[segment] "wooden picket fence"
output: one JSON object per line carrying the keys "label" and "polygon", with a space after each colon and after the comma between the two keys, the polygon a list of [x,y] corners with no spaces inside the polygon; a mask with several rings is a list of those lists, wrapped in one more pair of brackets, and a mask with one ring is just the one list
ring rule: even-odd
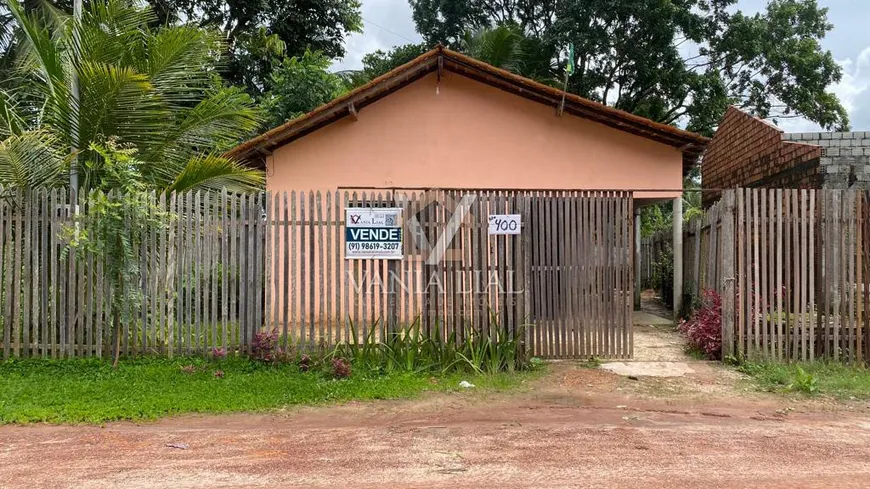
{"label": "wooden picket fence", "polygon": [[[821,358],[866,365],[870,343],[870,195],[865,191],[851,190],[738,189],[724,192],[722,198],[702,216],[685,223],[683,235],[684,296],[698,298],[704,290],[714,290],[722,296],[723,318],[723,352],[727,355],[783,361],[807,361]],[[653,263],[672,240],[670,233],[660,233],[644,241],[641,250],[642,279],[651,273]]]}
{"label": "wooden picket fence", "polygon": [[734,341],[736,353],[750,357],[762,357],[779,360],[811,360],[822,358],[859,364],[866,363],[870,349],[870,258],[867,247],[870,242],[870,195],[864,191],[820,190],[745,189],[731,192],[735,208],[736,238],[735,243],[725,242],[723,246],[733,246],[736,251],[736,268],[731,276],[736,282]]}
{"label": "wooden picket fence", "polygon": [[[153,213],[170,216],[168,225],[150,227],[140,247],[140,275],[137,305],[123,314],[120,348],[122,355],[183,355],[207,353],[215,349],[249,352],[257,334],[275,332],[280,347],[303,349],[367,338],[376,340],[418,322],[426,332],[446,340],[474,334],[521,334],[531,354],[552,358],[631,357],[631,197],[628,193],[460,190],[371,192],[347,190],[240,194],[201,192],[152,196]],[[3,357],[80,357],[109,355],[113,342],[110,292],[100,259],[64,240],[76,227],[76,216],[88,213],[87,199],[72,200],[64,190],[37,190],[0,200],[0,314]],[[414,234],[406,235],[403,260],[348,260],[344,258],[345,207],[402,207],[406,218],[415,220]],[[524,225],[520,235],[488,235],[488,218],[490,214],[521,214]],[[443,258],[429,263],[433,251]],[[457,210],[465,218],[454,221]]]}
{"label": "wooden picket fence", "polygon": [[549,192],[526,194],[532,212],[526,221],[530,223],[528,236],[531,253],[528,268],[532,277],[528,287],[533,321],[531,342],[533,354],[546,358],[630,358],[633,354],[632,310],[634,288],[633,281],[633,201],[629,192]]}
{"label": "wooden picket fence", "polygon": [[[632,281],[631,268],[631,195],[617,192],[528,191],[496,191],[475,189],[374,191],[361,189],[338,192],[292,192],[267,196],[266,283],[265,309],[271,312],[265,324],[280,333],[282,344],[329,344],[363,338],[377,339],[418,321],[425,332],[448,340],[474,334],[522,334],[530,354],[547,358],[628,358],[632,355],[631,314]],[[403,260],[345,260],[343,254],[346,207],[401,207],[406,219],[414,218],[418,225],[405,237]],[[495,214],[520,214],[523,224],[521,235],[488,235],[488,216]],[[432,251],[444,259],[429,262]]]}
{"label": "wooden picket fence", "polygon": [[[505,330],[512,334],[528,322],[529,308],[524,292],[527,278],[524,266],[526,249],[520,235],[487,236],[487,218],[489,214],[527,214],[526,200],[517,193],[475,192],[473,200],[463,201],[466,192],[438,190],[434,191],[385,192],[359,190],[331,192],[284,192],[266,196],[266,281],[265,308],[269,313],[265,324],[268,329],[280,332],[281,344],[330,344],[367,338],[379,340],[389,333],[419,322],[426,334],[439,335],[445,340],[465,336],[467,327],[486,335]],[[379,259],[349,260],[344,258],[345,212],[346,207],[380,208],[389,207],[405,208],[404,217],[416,219],[415,235],[406,235],[402,260]],[[453,222],[452,217],[457,209],[465,215],[464,219]],[[428,263],[431,253],[444,258]],[[440,239],[446,231],[448,239]]]}
{"label": "wooden picket fence", "polygon": [[[151,213],[168,213],[172,218],[165,227],[149,229],[140,249],[139,305],[123,313],[120,349],[126,355],[153,353],[176,355],[219,349],[244,349],[262,321],[263,262],[262,243],[265,227],[261,217],[263,196],[200,192],[153,196]],[[67,191],[37,190],[0,201],[0,275],[3,281],[2,295],[3,356],[82,357],[108,355],[112,341],[111,293],[102,263],[91,254],[69,245],[65,238],[76,228],[75,215],[88,212],[86,199],[72,201]]]}
{"label": "wooden picket fence", "polygon": [[[684,296],[697,298],[705,290],[717,291],[723,299],[723,351],[727,355],[788,361],[825,359],[866,364],[870,350],[870,251],[870,193],[853,190],[738,189],[724,192],[722,198],[701,217],[684,225]],[[649,255],[642,263],[655,258],[654,252],[671,241],[670,235],[661,234],[649,241],[641,251]]]}

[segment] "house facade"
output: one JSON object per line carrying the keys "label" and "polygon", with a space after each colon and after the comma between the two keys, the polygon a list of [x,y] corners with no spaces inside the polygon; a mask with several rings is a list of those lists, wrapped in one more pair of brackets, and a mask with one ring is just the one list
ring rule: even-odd
{"label": "house facade", "polygon": [[[534,335],[546,347],[543,355],[630,356],[631,312],[635,241],[639,236],[638,206],[670,200],[680,206],[683,176],[695,164],[709,140],[702,136],[627,113],[502,70],[439,46],[412,61],[304,115],[239,145],[228,155],[265,170],[267,191],[280,194],[303,191],[306,199],[295,208],[312,210],[324,192],[368,192],[370,201],[333,201],[338,219],[315,217],[294,221],[295,209],[285,214],[300,231],[274,235],[270,244],[279,265],[272,304],[281,310],[289,299],[291,311],[314,305],[307,325],[338,322],[353,314],[376,323],[372,310],[385,311],[393,322],[409,321],[421,315],[438,324],[442,316],[455,317],[457,325],[481,312],[475,307],[516,308],[514,322],[527,315],[537,322]],[[400,260],[350,260],[348,253],[320,256],[320,243],[348,244],[348,223],[360,216],[342,213],[361,206],[399,208],[410,194],[435,190],[452,196],[449,202],[424,196],[422,209],[402,211],[403,220],[424,221],[421,242],[440,243],[454,251],[455,262],[434,265],[405,239]],[[506,288],[496,285],[483,292],[462,293],[472,275],[527,276],[530,290],[519,304],[505,296]],[[480,224],[497,215],[523,215],[515,237],[493,234]],[[397,297],[388,281],[398,274],[409,284],[412,305],[391,306]],[[373,293],[375,307],[358,306],[359,279],[388,285]],[[478,196],[478,205],[467,210],[472,222],[449,223],[464,196]],[[581,296],[614,312],[594,318],[575,309]],[[333,317],[321,317],[320,291],[339,286],[335,296]],[[584,333],[606,330],[613,340],[604,341],[582,354]],[[296,288],[311,287],[302,299],[289,292]],[[442,282],[450,297],[430,292],[433,282],[440,291]],[[317,226],[333,226],[320,235]],[[288,272],[292,287],[284,286]]]}

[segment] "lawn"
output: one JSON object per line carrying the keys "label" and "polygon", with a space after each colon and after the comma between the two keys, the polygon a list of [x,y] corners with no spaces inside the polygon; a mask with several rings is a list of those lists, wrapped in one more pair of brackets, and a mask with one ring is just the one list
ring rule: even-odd
{"label": "lawn", "polygon": [[861,399],[870,399],[870,369],[820,361],[818,362],[786,364],[774,363],[745,363],[737,369],[749,375],[754,385],[761,390],[773,392],[826,396],[842,400]]}
{"label": "lawn", "polygon": [[116,370],[106,362],[95,360],[19,360],[0,363],[0,424],[39,422],[62,423],[99,423],[117,420],[146,420],[183,413],[213,413],[266,411],[294,405],[338,403],[351,400],[391,399],[414,397],[426,391],[446,391],[458,389],[461,379],[476,384],[475,390],[503,390],[520,386],[536,374],[532,372],[477,375],[456,373],[436,375],[426,372],[377,373],[354,370],[349,378],[337,380],[321,369],[301,373],[295,364],[268,365],[242,358],[211,360],[200,358],[158,359],[125,359]]}

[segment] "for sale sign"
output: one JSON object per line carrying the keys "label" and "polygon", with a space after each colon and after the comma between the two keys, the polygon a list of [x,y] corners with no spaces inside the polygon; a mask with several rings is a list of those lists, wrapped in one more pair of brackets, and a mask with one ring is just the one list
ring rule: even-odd
{"label": "for sale sign", "polygon": [[368,208],[350,207],[346,209],[345,259],[403,259],[402,208]]}

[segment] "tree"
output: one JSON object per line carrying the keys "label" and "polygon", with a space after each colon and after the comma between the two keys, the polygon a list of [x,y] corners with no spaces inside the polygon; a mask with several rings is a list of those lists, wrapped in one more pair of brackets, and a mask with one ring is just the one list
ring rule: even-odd
{"label": "tree", "polygon": [[548,83],[553,83],[555,70],[551,63],[556,50],[537,39],[525,35],[520,27],[514,24],[507,24],[495,27],[465,32],[459,45],[459,49],[466,54],[494,66]]}
{"label": "tree", "polygon": [[[262,184],[262,174],[222,158],[219,154],[259,127],[259,116],[250,97],[238,89],[220,87],[215,80],[222,44],[217,33],[193,26],[164,27],[152,31],[153,12],[120,0],[91,3],[79,22],[60,12],[26,14],[14,0],[6,4],[15,19],[17,32],[22,44],[16,64],[20,83],[12,89],[0,89],[2,130],[6,138],[0,146],[0,183],[9,189],[65,185],[71,164],[78,170],[83,192],[99,187],[105,156],[94,149],[112,137],[120,146],[137,148],[136,173],[149,190],[183,190],[195,187],[248,189]],[[71,73],[76,73],[81,95],[78,103],[72,95]]]}
{"label": "tree", "polygon": [[[66,186],[70,165],[75,165],[81,179],[78,207],[74,212],[75,225],[63,230],[71,248],[90,251],[103,268],[111,299],[114,363],[118,362],[121,325],[132,318],[122,316],[140,301],[140,246],[148,230],[166,225],[171,216],[154,206],[153,192],[222,187],[243,190],[262,185],[262,175],[218,155],[260,125],[250,97],[237,89],[224,89],[215,79],[222,43],[216,33],[192,25],[151,29],[154,18],[150,10],[119,0],[91,3],[79,22],[60,12],[26,13],[14,0],[7,5],[15,20],[19,46],[16,68],[20,82],[13,89],[0,91],[6,110],[0,112],[5,139],[0,144],[0,184],[11,190]],[[81,97],[72,96],[72,74],[76,75]]]}
{"label": "tree", "polygon": [[842,72],[830,52],[823,50],[818,42],[832,27],[826,20],[826,9],[818,7],[816,0],[771,0],[763,12],[749,16],[734,8],[735,0],[690,0],[651,2],[644,0],[573,0],[536,2],[517,0],[410,0],[417,29],[428,43],[440,42],[461,48],[461,32],[494,26],[515,26],[526,38],[537,40],[544,49],[550,47],[551,77],[557,77],[566,63],[565,52],[556,50],[573,42],[576,71],[568,80],[568,91],[665,123],[684,125],[689,129],[710,135],[727,107],[734,104],[758,116],[776,121],[793,117],[805,117],[828,129],[847,129],[848,115],[828,87],[840,80]]}
{"label": "tree", "polygon": [[159,14],[161,23],[175,23],[182,19],[196,22],[200,25],[218,29],[229,46],[230,61],[222,73],[230,83],[245,87],[250,94],[258,97],[267,89],[266,85],[273,66],[281,63],[283,57],[303,56],[306,50],[322,52],[327,58],[339,58],[345,55],[344,41],[349,34],[362,31],[361,4],[359,0],[148,0]]}
{"label": "tree", "polygon": [[300,57],[293,57],[285,60],[272,71],[268,85],[269,90],[264,97],[262,103],[268,114],[269,124],[276,126],[306,113],[342,94],[345,90],[344,80],[338,75],[328,71],[330,60],[320,53],[307,51]]}
{"label": "tree", "polygon": [[425,44],[407,44],[395,47],[387,51],[377,50],[362,57],[362,70],[347,70],[338,72],[337,75],[341,77],[345,85],[349,90],[365,84],[389,71],[413,60],[430,49]]}
{"label": "tree", "polygon": [[475,31],[491,26],[491,20],[484,11],[483,2],[476,0],[409,0],[417,30],[423,37],[427,45],[433,45],[440,43],[453,48],[458,48],[466,31]]}
{"label": "tree", "polygon": [[111,292],[108,297],[113,326],[113,366],[117,367],[120,353],[121,329],[122,324],[134,321],[130,314],[141,303],[142,295],[140,284],[141,245],[150,231],[160,229],[168,225],[171,216],[156,205],[150,190],[140,177],[138,169],[143,163],[135,159],[136,149],[118,147],[116,141],[110,140],[104,145],[91,144],[91,149],[101,156],[101,171],[94,185],[96,189],[83,196],[81,200],[86,211],[75,215],[75,224],[65,229],[71,248],[90,252],[102,264],[108,287]]}

